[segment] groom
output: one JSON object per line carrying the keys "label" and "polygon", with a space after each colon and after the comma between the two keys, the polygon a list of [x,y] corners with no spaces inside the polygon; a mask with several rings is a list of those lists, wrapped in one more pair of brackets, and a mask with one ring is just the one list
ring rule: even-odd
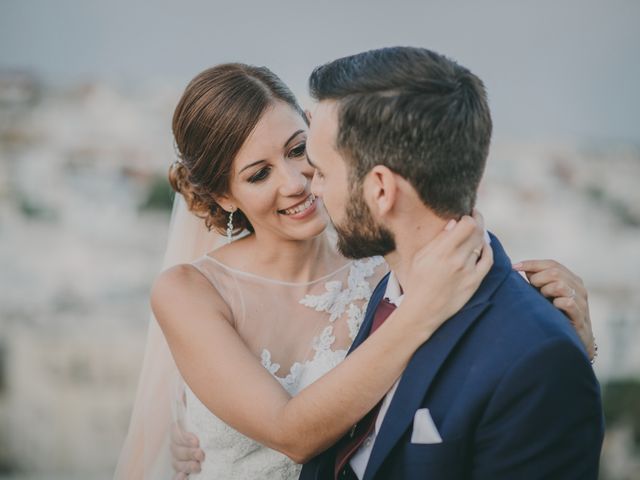
{"label": "groom", "polygon": [[[358,479],[362,480],[459,479],[597,479],[603,424],[599,387],[581,343],[564,316],[511,269],[511,262],[494,235],[490,237],[495,263],[474,296],[415,353],[406,370],[379,405],[335,445],[303,466],[300,480]],[[446,57],[421,48],[386,48],[339,59],[316,69],[310,77],[311,94],[319,101],[311,122],[307,148],[309,162],[317,169],[311,190],[322,198],[337,230],[341,252],[353,258],[383,255],[393,271],[375,289],[352,350],[362,343],[382,317],[402,301],[403,283],[414,254],[440,232],[449,220],[471,213],[488,154],[492,125],[484,87],[479,78]]]}
{"label": "groom", "polygon": [[[375,410],[334,446],[303,466],[300,480],[363,479],[597,479],[603,424],[599,386],[580,342],[563,315],[511,269],[511,262],[495,237],[490,236],[495,263],[478,290],[463,309],[449,320],[416,352],[402,376]],[[393,271],[374,289],[364,322],[352,348],[357,348],[369,334],[378,310],[391,308],[402,301],[402,286],[414,253],[429,242],[450,219],[471,213],[488,154],[492,124],[484,87],[477,76],[444,56],[419,48],[386,48],[339,59],[316,69],[310,77],[311,94],[319,103],[313,115],[307,147],[309,161],[317,170],[311,190],[322,199],[335,225],[343,254],[357,258],[383,254]]]}

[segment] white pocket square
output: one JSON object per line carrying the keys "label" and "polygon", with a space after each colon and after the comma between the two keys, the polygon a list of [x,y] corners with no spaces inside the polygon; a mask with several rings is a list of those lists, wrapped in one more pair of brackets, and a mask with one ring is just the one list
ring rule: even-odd
{"label": "white pocket square", "polygon": [[412,436],[411,437],[411,443],[416,444],[433,444],[442,443],[442,439],[433,421],[428,408],[423,408],[417,410],[414,416]]}

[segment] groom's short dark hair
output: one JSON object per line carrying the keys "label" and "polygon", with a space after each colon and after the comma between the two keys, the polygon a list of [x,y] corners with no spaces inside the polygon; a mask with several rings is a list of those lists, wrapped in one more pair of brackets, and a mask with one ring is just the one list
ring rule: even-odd
{"label": "groom's short dark hair", "polygon": [[492,129],[492,122],[484,86],[481,80],[467,69],[444,56],[423,48],[395,47],[374,50],[338,59],[315,69],[310,78],[310,93],[317,100],[337,100],[339,104],[339,130],[336,147],[348,161],[353,182],[360,182],[375,165],[384,165],[409,181],[418,192],[423,202],[437,214],[443,217],[458,216],[470,213],[475,203],[477,190],[485,167]]}

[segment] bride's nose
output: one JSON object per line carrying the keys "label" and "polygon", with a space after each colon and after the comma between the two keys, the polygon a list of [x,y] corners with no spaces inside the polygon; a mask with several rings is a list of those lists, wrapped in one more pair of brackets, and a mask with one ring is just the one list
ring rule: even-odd
{"label": "bride's nose", "polygon": [[309,180],[302,172],[294,167],[290,167],[285,169],[284,175],[281,187],[281,194],[287,196],[296,196],[305,193]]}

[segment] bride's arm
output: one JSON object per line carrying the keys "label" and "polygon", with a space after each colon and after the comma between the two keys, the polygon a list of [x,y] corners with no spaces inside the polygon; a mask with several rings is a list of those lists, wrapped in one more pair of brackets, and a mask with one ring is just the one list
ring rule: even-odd
{"label": "bride's arm", "polygon": [[443,231],[420,255],[413,281],[420,286],[421,295],[409,295],[388,320],[342,363],[294,397],[289,395],[248,349],[229,321],[229,313],[210,283],[193,266],[181,265],[164,272],[155,283],[152,293],[152,308],[164,332],[179,369],[190,387],[202,402],[221,419],[242,433],[269,447],[282,452],[298,463],[302,463],[331,445],[378,402],[401,374],[416,349],[425,342],[442,323],[467,302],[492,264],[491,248],[486,248],[478,263],[473,250],[483,243],[483,231],[471,218],[465,217],[451,231]]}

